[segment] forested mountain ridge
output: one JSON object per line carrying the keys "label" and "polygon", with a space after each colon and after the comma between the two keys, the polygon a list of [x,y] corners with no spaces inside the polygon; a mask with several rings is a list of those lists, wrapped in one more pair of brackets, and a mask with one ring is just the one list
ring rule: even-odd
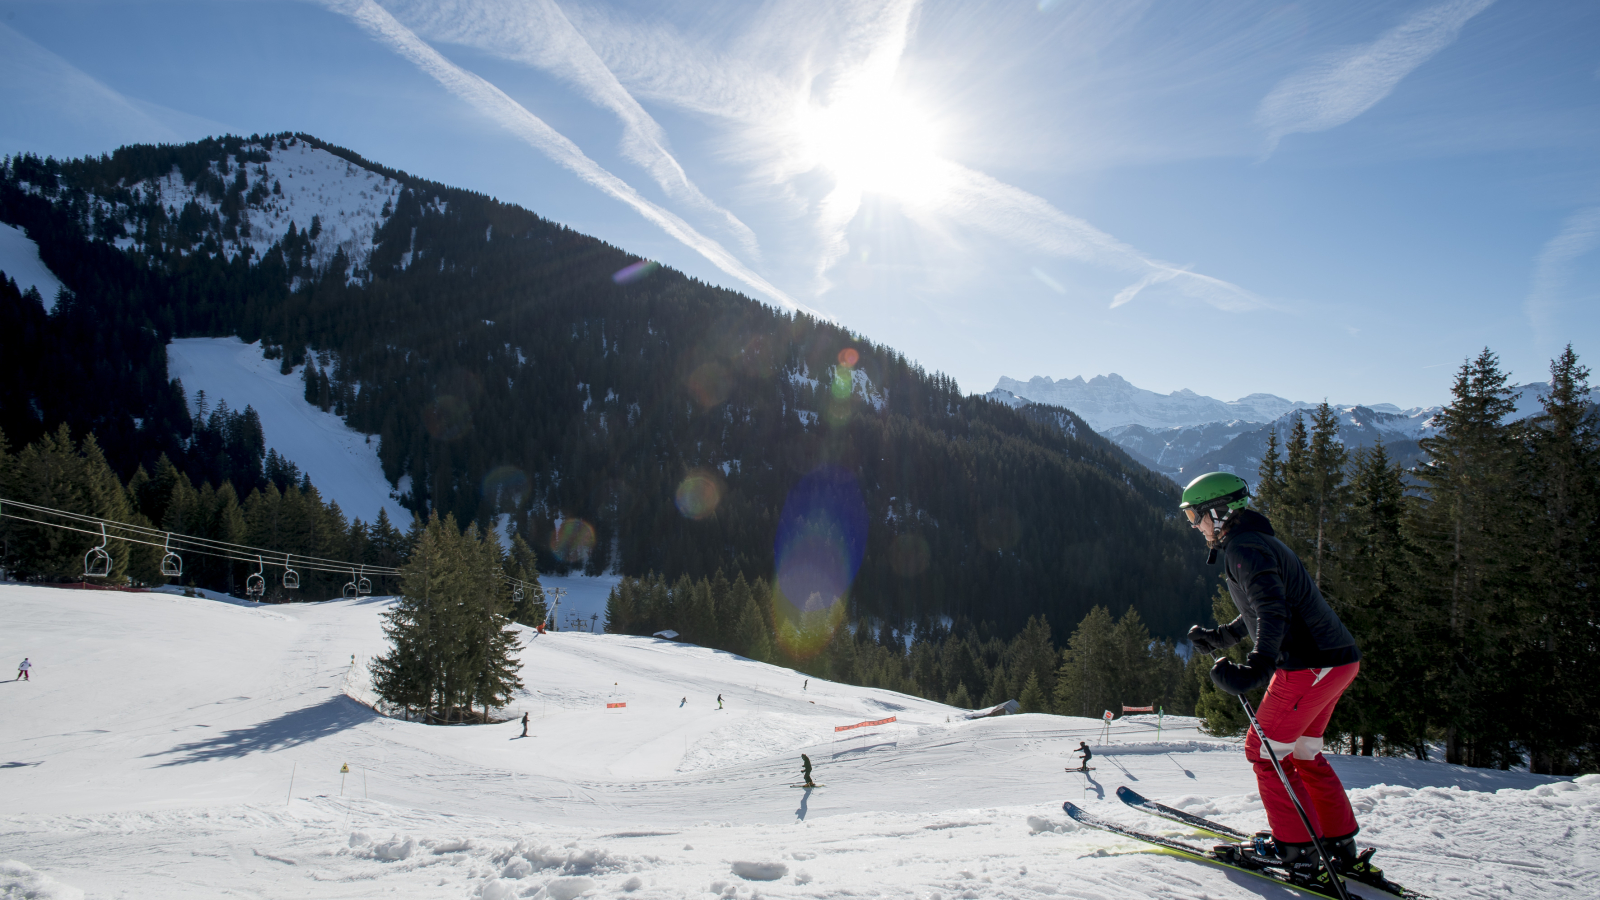
{"label": "forested mountain ridge", "polygon": [[1156,634],[1176,634],[1208,610],[1209,588],[1191,535],[1175,520],[1176,487],[1138,465],[1065,411],[1025,413],[959,391],[954,382],[832,323],[780,311],[647,262],[512,205],[387,169],[305,135],[283,135],[124,148],[107,157],[59,162],[24,155],[6,160],[0,186],[0,220],[24,228],[69,291],[50,312],[39,301],[5,300],[1,426],[15,446],[62,424],[96,435],[121,476],[164,452],[179,460],[194,432],[180,390],[167,379],[164,345],[174,337],[239,335],[305,376],[307,398],[378,438],[384,472],[412,509],[452,512],[461,522],[503,520],[540,550],[543,567],[707,577],[719,569],[770,579],[784,499],[803,477],[824,468],[845,473],[867,515],[850,613],[900,625],[928,616],[969,617],[1011,631],[1041,612],[1062,629],[1096,606],[1139,609]]}

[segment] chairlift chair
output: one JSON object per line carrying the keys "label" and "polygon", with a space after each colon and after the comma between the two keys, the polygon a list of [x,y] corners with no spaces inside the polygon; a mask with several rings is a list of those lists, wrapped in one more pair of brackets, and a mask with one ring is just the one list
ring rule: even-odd
{"label": "chairlift chair", "polygon": [[364,596],[372,594],[372,586],[370,580],[362,574],[357,581],[357,596]]}
{"label": "chairlift chair", "polygon": [[103,523],[101,523],[102,543],[98,547],[92,548],[86,553],[84,561],[84,578],[102,578],[109,577],[112,565],[112,559],[106,548],[108,541]]}
{"label": "chairlift chair", "polygon": [[264,563],[258,554],[258,571],[247,578],[246,585],[246,594],[259,602],[264,596],[266,584],[264,577]]}
{"label": "chairlift chair", "polygon": [[166,536],[165,554],[161,561],[160,570],[164,577],[173,578],[182,577],[182,562],[181,557],[170,549],[170,542],[171,536],[169,532]]}
{"label": "chairlift chair", "polygon": [[523,588],[519,585],[513,589],[511,600],[515,604],[521,604],[525,598],[525,594]]}
{"label": "chairlift chair", "polygon": [[348,599],[352,599],[359,596],[359,588],[356,580],[356,573],[352,570],[352,580],[343,586],[343,596]]}
{"label": "chairlift chair", "polygon": [[286,553],[285,564],[285,571],[282,581],[284,589],[298,589],[300,586],[300,577],[296,571],[291,568],[289,556]]}

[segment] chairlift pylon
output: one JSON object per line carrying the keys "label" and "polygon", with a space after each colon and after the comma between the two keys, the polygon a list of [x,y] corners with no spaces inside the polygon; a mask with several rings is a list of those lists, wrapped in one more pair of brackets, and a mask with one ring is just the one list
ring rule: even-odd
{"label": "chairlift pylon", "polygon": [[164,577],[173,578],[182,577],[182,562],[181,557],[170,549],[171,533],[166,534],[165,554],[161,561],[160,570]]}
{"label": "chairlift pylon", "polygon": [[102,536],[102,543],[98,547],[92,548],[85,555],[83,577],[88,578],[104,578],[109,577],[112,564],[111,556],[106,550],[108,539],[105,530],[105,526],[103,522],[101,526]]}
{"label": "chairlift pylon", "polygon": [[282,581],[284,589],[298,589],[300,586],[300,577],[296,571],[292,569],[289,555],[285,554],[285,571]]}
{"label": "chairlift pylon", "polygon": [[264,563],[258,554],[258,571],[247,578],[246,587],[246,594],[259,602],[265,594]]}

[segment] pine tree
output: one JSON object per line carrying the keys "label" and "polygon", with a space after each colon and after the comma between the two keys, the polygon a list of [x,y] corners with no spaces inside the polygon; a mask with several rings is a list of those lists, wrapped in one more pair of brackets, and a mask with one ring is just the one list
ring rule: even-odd
{"label": "pine tree", "polygon": [[1336,566],[1338,548],[1342,535],[1342,515],[1348,503],[1348,490],[1345,470],[1347,455],[1339,436],[1339,421],[1337,412],[1324,400],[1313,413],[1311,439],[1304,472],[1306,516],[1309,520],[1310,572],[1319,589],[1326,591]]}
{"label": "pine tree", "polygon": [[1426,662],[1445,727],[1447,761],[1480,766],[1507,765],[1515,761],[1506,711],[1523,700],[1513,678],[1508,637],[1513,624],[1506,620],[1512,611],[1507,594],[1527,493],[1519,481],[1511,431],[1503,421],[1514,409],[1507,375],[1500,368],[1497,356],[1487,349],[1461,366],[1452,388],[1452,401],[1434,418],[1438,433],[1420,442],[1429,459],[1417,474],[1427,488],[1427,499],[1413,530],[1423,561],[1418,573],[1422,607],[1432,615],[1426,626],[1440,635],[1427,645],[1432,655]]}
{"label": "pine tree", "polygon": [[1050,713],[1050,705],[1036,672],[1030,672],[1025,685],[1018,700],[1022,713]]}
{"label": "pine tree", "polygon": [[[520,603],[514,603],[511,615],[514,621],[534,628],[546,620],[548,612],[539,578],[537,554],[518,532],[512,536],[510,550],[507,556],[505,572],[508,577],[522,584],[523,598]],[[607,631],[614,631],[608,624]]]}
{"label": "pine tree", "polygon": [[1062,653],[1062,662],[1056,675],[1055,707],[1057,714],[1096,718],[1115,701],[1114,673],[1116,666],[1113,634],[1115,626],[1109,611],[1097,605],[1079,622]]}
{"label": "pine tree", "polygon": [[1537,513],[1531,518],[1525,539],[1532,550],[1527,581],[1530,587],[1521,611],[1518,661],[1527,691],[1520,708],[1528,711],[1519,729],[1525,737],[1531,771],[1546,774],[1572,774],[1600,763],[1600,727],[1594,689],[1600,678],[1600,601],[1596,600],[1600,574],[1600,428],[1600,418],[1590,400],[1587,372],[1569,344],[1551,365],[1551,389],[1543,399],[1541,411],[1527,429],[1531,500]]}
{"label": "pine tree", "polygon": [[960,709],[967,710],[972,708],[970,696],[965,683],[958,683],[957,687],[945,698],[945,704]]}

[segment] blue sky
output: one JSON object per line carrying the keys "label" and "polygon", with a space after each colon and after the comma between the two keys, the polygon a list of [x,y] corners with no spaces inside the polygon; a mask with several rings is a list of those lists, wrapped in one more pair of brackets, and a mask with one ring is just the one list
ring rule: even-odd
{"label": "blue sky", "polygon": [[1487,344],[1521,382],[1545,378],[1548,361],[1569,340],[1591,365],[1600,351],[1600,4],[1538,0],[1296,4],[1046,0],[1030,2],[559,2],[555,0],[329,0],[325,2],[51,2],[0,2],[0,151],[82,155],[132,142],[188,140],[216,133],[306,131],[398,169],[499,197],[715,283],[829,317],[982,391],[1001,377],[1121,375],[1154,391],[1187,388],[1226,399],[1261,390],[1297,399],[1413,405],[1443,402],[1454,367]]}

